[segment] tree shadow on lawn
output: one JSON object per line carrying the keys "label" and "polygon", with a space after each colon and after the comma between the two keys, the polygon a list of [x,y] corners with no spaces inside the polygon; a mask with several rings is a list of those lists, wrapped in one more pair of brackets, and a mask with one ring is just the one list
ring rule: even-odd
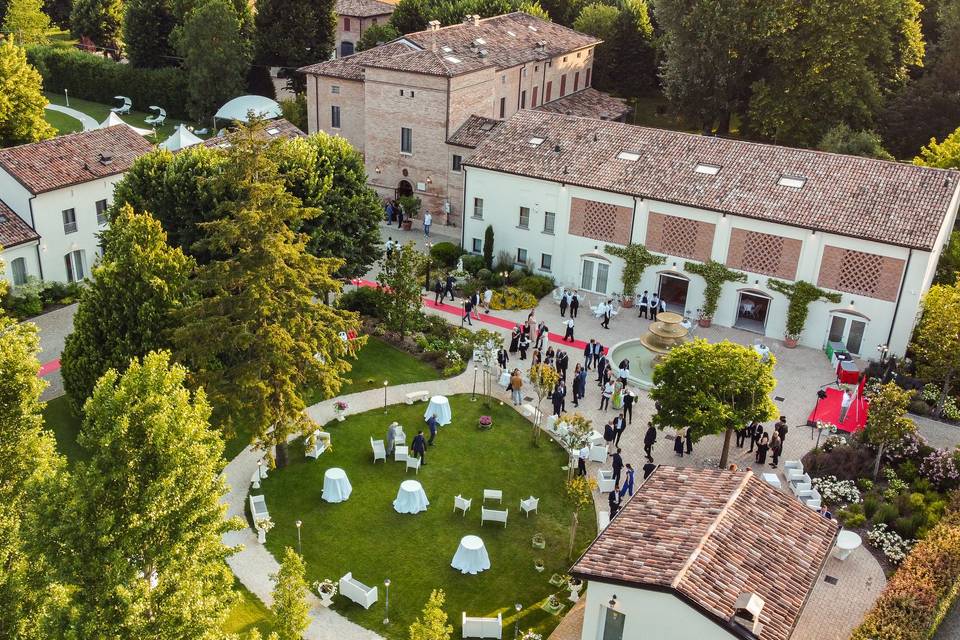
{"label": "tree shadow on lawn", "polygon": [[[290,467],[272,472],[262,486],[275,528],[268,534],[268,548],[278,558],[286,545],[297,549],[296,519],[302,520],[302,544],[309,580],[338,579],[349,571],[361,583],[379,588],[379,600],[368,611],[338,595],[333,607],[361,625],[390,638],[406,638],[408,625],[419,615],[431,589],[444,588],[447,598],[445,609],[458,636],[462,610],[473,616],[503,614],[505,634],[514,623],[513,603],[523,604],[519,627],[548,634],[560,620],[539,608],[544,599],[558,590],[547,583],[552,573],[566,573],[570,510],[563,493],[566,457],[561,448],[544,435],[538,448],[531,443],[531,424],[510,408],[492,399],[489,407],[462,394],[450,398],[454,422],[440,430],[435,446],[428,449],[425,466],[416,475],[392,458],[373,464],[369,437],[384,439],[387,427],[394,419],[404,426],[409,444],[423,424],[424,405],[391,405],[386,415],[382,409],[349,416],[345,422],[327,424],[334,447],[315,462],[303,459],[302,445],[292,446]],[[462,535],[479,534],[490,555],[491,569],[478,575],[463,575],[449,566]],[[414,515],[396,513],[391,506],[402,480],[419,479],[431,503],[428,511]],[[332,467],[344,468],[354,489],[349,500],[337,505],[321,501],[324,471]],[[504,490],[503,505],[488,502],[488,507],[509,509],[508,527],[495,523],[479,524],[484,488]],[[596,527],[592,512],[582,515],[577,540],[577,553],[595,537]],[[532,494],[540,498],[539,511],[525,518],[519,508],[520,500]],[[458,494],[474,500],[466,516],[453,512],[453,497]],[[383,625],[385,597],[383,579],[390,578],[390,625]],[[493,429],[481,432],[476,424],[480,414],[493,416]],[[530,538],[539,531],[547,540],[546,550],[533,549]],[[534,570],[534,559],[544,560],[544,572]]]}

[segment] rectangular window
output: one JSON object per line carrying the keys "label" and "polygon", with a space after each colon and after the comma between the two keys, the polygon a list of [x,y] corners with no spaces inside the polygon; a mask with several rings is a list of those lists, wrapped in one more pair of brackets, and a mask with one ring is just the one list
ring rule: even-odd
{"label": "rectangular window", "polygon": [[377,17],[373,17],[371,20],[371,24],[373,25],[377,25],[378,23],[378,19]]}
{"label": "rectangular window", "polygon": [[625,615],[610,608],[605,607],[605,614],[603,624],[601,640],[624,640]]}
{"label": "rectangular window", "polygon": [[482,240],[479,238],[472,238],[472,253],[478,254],[482,253]]}
{"label": "rectangular window", "polygon": [[517,248],[517,258],[516,260],[517,264],[526,264],[527,260],[527,250],[522,248]]}
{"label": "rectangular window", "polygon": [[107,224],[107,217],[106,213],[107,209],[107,200],[103,199],[102,200],[98,200],[95,204],[97,221],[98,225],[103,225]]}
{"label": "rectangular window", "polygon": [[506,101],[505,97],[504,97],[500,99],[499,114],[499,116],[502,120],[505,116],[505,109]]}
{"label": "rectangular window", "polygon": [[579,90],[579,82],[580,74],[578,70],[576,73],[575,71],[574,82],[574,86],[573,91],[575,92]]}
{"label": "rectangular window", "polygon": [[535,86],[532,90],[531,99],[531,108],[534,109],[537,107],[537,103],[538,87]]}
{"label": "rectangular window", "polygon": [[518,226],[522,228],[529,228],[530,214],[530,209],[527,207],[520,207],[519,214],[519,219]]}
{"label": "rectangular window", "polygon": [[64,258],[68,282],[76,282],[81,280],[85,277],[84,266],[84,254],[83,250],[76,250],[65,255]]}
{"label": "rectangular window", "polygon": [[565,56],[563,58],[563,62],[567,62],[568,58],[569,57]]}
{"label": "rectangular window", "polygon": [[75,212],[73,208],[62,210],[62,216],[64,229],[64,233],[67,234],[75,233],[77,230],[77,224]]}
{"label": "rectangular window", "polygon": [[462,156],[455,154],[452,157],[452,171],[457,172],[461,172]]}
{"label": "rectangular window", "polygon": [[549,234],[554,234],[555,230],[555,221],[556,213],[547,211],[549,212],[545,212],[543,232]]}
{"label": "rectangular window", "polygon": [[566,74],[561,75],[560,86],[560,95],[561,97],[565,96],[566,92]]}
{"label": "rectangular window", "polygon": [[351,29],[351,22],[350,17],[344,17],[344,30],[346,31],[350,31]]}
{"label": "rectangular window", "polygon": [[25,284],[27,280],[26,267],[25,259],[21,257],[11,261],[11,270],[14,286],[20,286]]}
{"label": "rectangular window", "polygon": [[548,81],[546,85],[546,89],[544,99],[544,103],[547,103],[551,101],[552,93],[552,81]]}
{"label": "rectangular window", "polygon": [[591,79],[591,67],[586,70],[584,86],[585,88],[590,87]]}
{"label": "rectangular window", "polygon": [[341,114],[339,106],[333,105],[331,108],[331,128],[337,129],[341,128]]}
{"label": "rectangular window", "polygon": [[540,269],[546,271],[551,271],[552,259],[552,254],[541,254],[541,260]]}
{"label": "rectangular window", "polygon": [[331,88],[331,93],[334,94],[339,94],[340,92],[340,87],[336,85],[332,85]]}
{"label": "rectangular window", "polygon": [[401,130],[401,153],[412,154],[412,131],[410,128],[402,127]]}
{"label": "rectangular window", "polygon": [[482,198],[475,197],[473,207],[473,217],[479,219],[483,219],[483,210],[484,202]]}
{"label": "rectangular window", "polygon": [[521,92],[520,107],[520,109],[525,109],[526,107],[526,92],[525,90]]}

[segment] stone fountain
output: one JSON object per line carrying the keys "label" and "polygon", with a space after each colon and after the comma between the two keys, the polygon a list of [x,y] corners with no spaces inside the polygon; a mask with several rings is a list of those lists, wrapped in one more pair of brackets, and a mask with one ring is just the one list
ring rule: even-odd
{"label": "stone fountain", "polygon": [[684,317],[671,311],[658,314],[657,321],[650,324],[648,332],[639,338],[625,341],[614,346],[611,352],[611,362],[618,363],[625,358],[631,362],[630,382],[643,388],[651,388],[653,369],[666,353],[676,346],[686,341],[689,333],[689,327],[684,326]]}
{"label": "stone fountain", "polygon": [[655,353],[661,355],[665,354],[675,346],[684,342],[689,332],[688,328],[682,325],[684,319],[681,315],[670,312],[664,312],[657,315],[657,321],[652,323],[648,329],[648,333],[641,337],[640,341],[646,348]]}

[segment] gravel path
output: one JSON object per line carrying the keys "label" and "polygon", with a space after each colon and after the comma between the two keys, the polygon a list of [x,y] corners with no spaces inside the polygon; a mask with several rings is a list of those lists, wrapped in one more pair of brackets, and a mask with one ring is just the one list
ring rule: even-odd
{"label": "gravel path", "polygon": [[53,104],[49,104],[44,108],[54,111],[62,113],[81,122],[84,131],[88,131],[98,129],[100,125],[94,118],[80,111],[69,107]]}

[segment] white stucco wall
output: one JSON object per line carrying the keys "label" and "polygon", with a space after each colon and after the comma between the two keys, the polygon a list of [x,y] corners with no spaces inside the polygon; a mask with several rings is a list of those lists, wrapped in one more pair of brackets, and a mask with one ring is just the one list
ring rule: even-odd
{"label": "white stucco wall", "polygon": [[[516,256],[517,248],[525,248],[538,273],[542,253],[552,255],[551,274],[559,285],[580,288],[583,255],[596,253],[599,260],[607,259],[611,263],[606,294],[621,292],[622,259],[603,255],[604,242],[568,234],[570,201],[574,197],[616,204],[633,209],[632,242],[644,244],[649,212],[692,218],[716,225],[711,258],[725,262],[732,229],[739,228],[797,239],[803,243],[796,278],[817,284],[823,248],[827,245],[897,258],[907,263],[899,305],[895,302],[842,292],[841,303],[816,302],[810,305],[808,320],[799,342],[814,349],[825,346],[833,315],[840,314],[867,322],[860,351],[861,357],[877,357],[876,345],[887,344],[891,354],[903,355],[919,313],[920,300],[929,287],[939,250],[933,253],[799,228],[651,200],[641,200],[628,196],[469,167],[466,173],[464,247],[470,251],[474,238],[483,238],[487,224],[495,228],[494,254],[504,249]],[[736,322],[740,288],[757,289],[771,298],[763,335],[780,340],[785,331],[788,300],[768,287],[769,276],[748,272],[748,283],[725,283],[713,323],[730,327]],[[689,278],[685,310],[694,316],[703,301],[705,283],[699,276],[683,273],[685,258],[667,255],[665,265],[646,270],[637,291],[657,291],[661,271],[675,271]],[[551,235],[543,232],[544,211],[556,212],[555,234]],[[530,229],[517,228],[520,206],[531,208]],[[472,218],[474,197],[484,198],[483,221]],[[956,214],[956,201],[952,213],[944,222],[941,235],[945,241]],[[593,303],[603,297],[600,293],[590,296]]]}
{"label": "white stucco wall", "polygon": [[625,615],[623,640],[729,640],[736,637],[672,594],[613,585],[599,582],[590,582],[587,591],[581,640],[603,640],[603,625],[609,601],[616,595],[617,605],[616,610]]}
{"label": "white stucco wall", "polygon": [[11,265],[13,260],[20,258],[24,259],[26,273],[27,277],[40,277],[39,264],[37,254],[38,242],[34,241],[12,247],[0,249],[0,260],[3,264],[4,272],[3,276],[12,288],[14,284],[13,279],[13,274]]}

